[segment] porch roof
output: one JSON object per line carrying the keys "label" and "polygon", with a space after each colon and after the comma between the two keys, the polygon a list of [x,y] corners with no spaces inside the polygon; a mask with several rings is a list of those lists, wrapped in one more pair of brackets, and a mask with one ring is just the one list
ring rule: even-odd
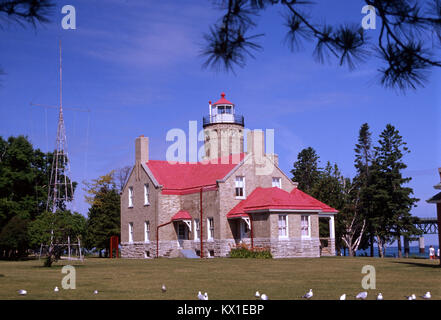
{"label": "porch roof", "polygon": [[290,193],[282,189],[276,187],[270,188],[264,188],[258,187],[245,199],[240,202],[227,214],[227,218],[239,218],[253,212],[260,211],[311,211],[331,213],[337,213],[337,210],[319,201],[296,188]]}
{"label": "porch roof", "polygon": [[191,220],[192,218],[188,212],[184,210],[180,210],[173,216],[171,220],[173,221],[184,220]]}

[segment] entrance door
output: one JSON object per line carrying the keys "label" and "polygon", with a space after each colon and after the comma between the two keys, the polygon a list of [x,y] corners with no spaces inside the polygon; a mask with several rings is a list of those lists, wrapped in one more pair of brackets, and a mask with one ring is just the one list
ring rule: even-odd
{"label": "entrance door", "polygon": [[249,238],[249,231],[250,231],[246,222],[242,219],[240,221],[240,238],[241,240],[245,238]]}
{"label": "entrance door", "polygon": [[184,222],[180,221],[178,223],[177,229],[178,227],[178,241],[181,248],[183,247],[183,240],[188,240],[188,228],[186,224]]}

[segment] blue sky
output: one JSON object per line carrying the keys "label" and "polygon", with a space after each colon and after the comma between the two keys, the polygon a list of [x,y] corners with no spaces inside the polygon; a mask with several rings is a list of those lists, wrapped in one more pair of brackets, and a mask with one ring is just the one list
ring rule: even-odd
{"label": "blue sky", "polygon": [[[284,43],[286,31],[281,22],[281,9],[277,7],[266,10],[259,18],[256,33],[266,33],[258,42],[265,48],[234,74],[201,69],[203,61],[199,54],[203,43],[203,33],[222,15],[207,1],[148,1],[110,0],[104,1],[59,1],[51,23],[34,29],[11,24],[0,30],[0,64],[7,74],[1,77],[0,98],[0,136],[26,134],[35,146],[45,151],[55,146],[57,110],[30,106],[30,102],[57,106],[59,100],[58,67],[58,39],[63,42],[63,106],[90,109],[90,113],[65,109],[65,119],[72,176],[75,181],[90,180],[119,167],[132,164],[134,160],[134,139],[141,134],[150,137],[150,159],[165,159],[165,152],[170,143],[165,140],[166,132],[175,127],[188,132],[188,120],[197,120],[200,130],[202,117],[208,113],[208,100],[216,101],[224,90],[228,99],[236,104],[238,113],[245,115],[246,128],[275,129],[275,152],[279,154],[280,166],[288,175],[300,149],[310,146],[317,150],[323,166],[328,160],[338,164],[345,175],[353,177],[354,146],[362,123],[369,122],[375,141],[388,122],[395,125],[412,151],[404,160],[409,165],[405,173],[413,178],[410,185],[421,200],[412,213],[419,216],[435,216],[435,207],[424,202],[435,193],[433,186],[440,181],[436,169],[441,166],[440,144],[441,140],[441,70],[433,70],[426,87],[403,94],[379,86],[377,70],[383,64],[374,57],[352,72],[333,61],[324,65],[314,62],[311,45],[305,43],[303,51],[292,53]],[[362,1],[347,0],[316,5],[312,11],[315,21],[360,23]],[[77,30],[61,29],[61,7],[67,3],[76,7]],[[84,214],[88,213],[80,185],[74,208]],[[426,236],[426,243],[435,243],[435,236]],[[371,30],[372,38],[378,31]]]}

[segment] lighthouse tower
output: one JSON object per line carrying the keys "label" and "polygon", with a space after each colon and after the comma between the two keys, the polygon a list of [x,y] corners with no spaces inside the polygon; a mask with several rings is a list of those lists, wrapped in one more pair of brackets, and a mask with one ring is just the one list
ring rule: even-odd
{"label": "lighthouse tower", "polygon": [[227,156],[231,154],[236,154],[244,152],[244,116],[236,114],[235,105],[225,98],[225,93],[222,92],[219,100],[212,104],[209,100],[209,115],[203,117],[203,124],[205,140],[204,144],[205,150],[205,159],[211,160]]}

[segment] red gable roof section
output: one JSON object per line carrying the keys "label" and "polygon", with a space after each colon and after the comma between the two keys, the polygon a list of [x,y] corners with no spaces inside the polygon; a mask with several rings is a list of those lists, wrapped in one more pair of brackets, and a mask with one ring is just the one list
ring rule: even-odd
{"label": "red gable roof section", "polygon": [[214,103],[213,105],[234,105],[234,104],[226,99],[225,98],[225,94],[223,91],[221,94],[221,99]]}
{"label": "red gable roof section", "polygon": [[180,210],[173,216],[171,220],[173,221],[182,220],[191,220],[192,218],[188,212],[184,210]]}
{"label": "red gable roof section", "polygon": [[244,200],[240,202],[227,214],[227,218],[236,218],[248,215],[245,213],[260,210],[305,210],[327,212],[338,212],[338,211],[297,189],[295,189],[290,193],[276,187],[270,188],[262,188],[258,187]]}
{"label": "red gable roof section", "polygon": [[[176,163],[174,164],[167,161],[157,160],[150,160],[146,164],[160,185],[164,186],[161,193],[178,195],[194,193],[199,191],[201,187],[215,190],[217,188],[216,181],[222,179],[239,164],[235,160],[236,160],[232,154],[227,158],[217,159],[217,165],[215,161],[206,163],[202,162],[194,163]],[[242,161],[246,153],[241,153],[238,160]]]}

